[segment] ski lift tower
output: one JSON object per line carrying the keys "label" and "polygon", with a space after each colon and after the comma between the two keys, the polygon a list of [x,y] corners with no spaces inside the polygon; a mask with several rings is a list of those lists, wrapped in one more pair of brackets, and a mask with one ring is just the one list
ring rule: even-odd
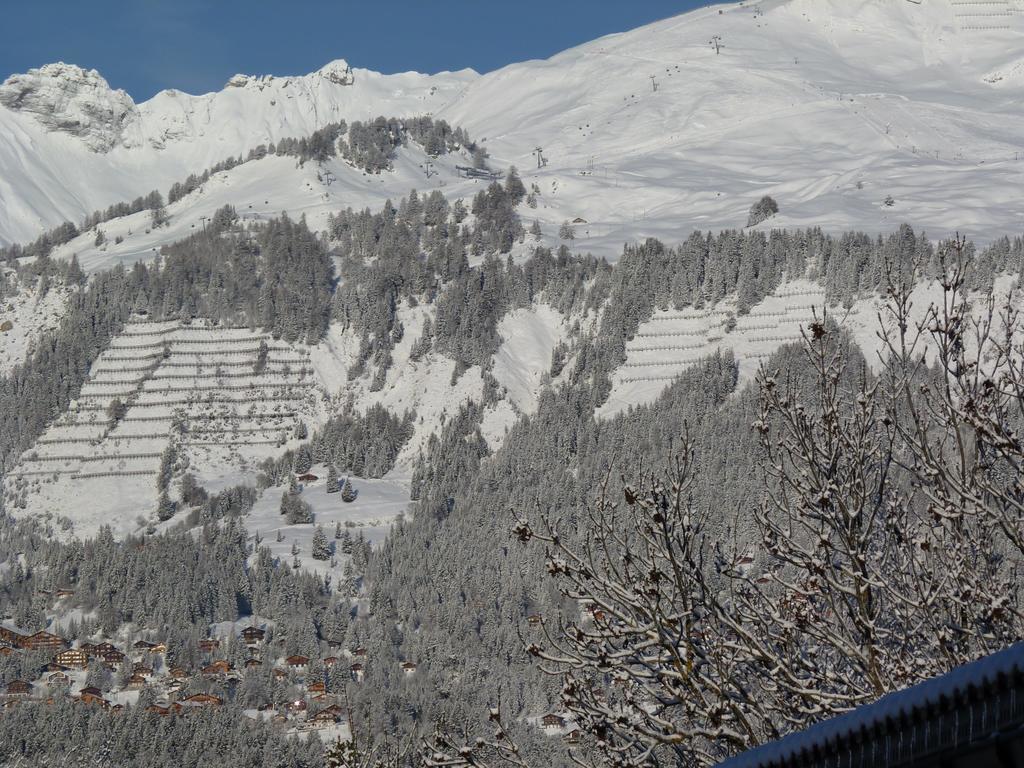
{"label": "ski lift tower", "polygon": [[538,146],[534,149],[533,153],[537,159],[537,168],[540,169],[545,163],[542,152],[542,147]]}

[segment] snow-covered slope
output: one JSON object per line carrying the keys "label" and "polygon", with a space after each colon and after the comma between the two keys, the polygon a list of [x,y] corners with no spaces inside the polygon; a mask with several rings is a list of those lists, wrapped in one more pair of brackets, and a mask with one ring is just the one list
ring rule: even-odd
{"label": "snow-covered slope", "polygon": [[[196,97],[169,90],[138,106],[108,87],[99,75],[59,64],[9,79],[0,92],[0,191],[0,242],[29,240],[43,228],[157,188],[270,140],[303,135],[330,121],[431,113],[483,140],[498,166],[515,164],[542,190],[535,214],[551,236],[562,220],[583,219],[576,229],[579,246],[614,257],[624,240],[654,235],[673,240],[693,229],[743,226],[750,202],[766,192],[778,200],[782,211],[770,224],[884,231],[905,220],[938,235],[955,226],[977,238],[1020,230],[1024,209],[1013,192],[1024,179],[1024,137],[1018,126],[1024,114],[1024,0],[999,0],[982,4],[955,0],[763,0],[714,6],[589,43],[544,61],[523,62],[480,77],[473,72],[382,75],[335,62],[308,76],[280,78],[237,76],[220,92]],[[294,177],[269,164],[232,173],[264,173],[263,187],[279,185],[280,210],[308,207]],[[377,204],[410,181],[397,172],[392,183],[366,190]],[[537,170],[537,146],[547,164]]]}
{"label": "snow-covered slope", "polygon": [[0,377],[9,374],[14,367],[23,363],[35,345],[38,339],[57,328],[67,309],[70,292],[64,286],[54,287],[41,291],[40,280],[31,285],[16,281],[14,285],[14,291],[0,298]]}
{"label": "snow-covered slope", "polygon": [[[74,522],[76,534],[87,535],[108,523],[119,535],[137,529],[139,517],[147,521],[156,509],[158,472],[164,450],[173,445],[179,467],[187,466],[201,483],[229,480],[228,486],[254,480],[257,461],[280,453],[292,438],[297,420],[316,420],[319,410],[309,358],[300,350],[249,329],[137,321],[130,324],[97,359],[77,401],[51,425],[6,478],[6,489],[24,498],[24,505],[15,505],[30,514],[55,513]],[[268,356],[262,370],[256,364],[261,341],[268,344]],[[123,414],[112,420],[111,405],[116,400],[123,404]]]}
{"label": "snow-covered slope", "polygon": [[[672,240],[692,229],[743,226],[750,204],[764,193],[776,197],[782,209],[770,226],[819,225],[831,231],[853,228],[885,232],[904,220],[937,235],[955,226],[983,238],[986,230],[1014,233],[1024,224],[1024,209],[1014,192],[1024,178],[1024,134],[1018,129],[1024,113],[1024,4],[1015,0],[984,4],[930,0],[768,0],[715,6],[589,43],[546,60],[514,65],[482,77],[439,115],[488,140],[488,149],[498,161],[533,169],[524,180],[537,183],[543,194],[537,214],[548,225],[579,217],[587,221],[575,229],[579,246],[611,254],[626,240],[651,234]],[[537,172],[534,151],[539,145],[548,164]],[[881,205],[888,194],[896,201],[892,208]]]}
{"label": "snow-covered slope", "polygon": [[340,59],[309,75],[297,77],[234,76],[222,91],[198,96],[170,90],[136,106],[124,92],[113,91],[98,73],[59,63],[8,78],[0,88],[0,244],[32,239],[41,231],[65,220],[79,221],[91,211],[158,189],[165,194],[172,183],[269,141],[306,136],[323,125],[340,120],[365,120],[379,115],[396,116],[431,114],[456,97],[477,74],[470,71],[432,75],[413,73],[386,75],[354,68]]}

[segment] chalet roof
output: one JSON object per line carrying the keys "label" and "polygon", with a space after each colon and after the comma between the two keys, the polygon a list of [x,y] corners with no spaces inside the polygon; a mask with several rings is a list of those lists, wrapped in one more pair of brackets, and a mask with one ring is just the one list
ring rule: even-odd
{"label": "chalet roof", "polygon": [[90,686],[90,687],[83,688],[80,692],[80,695],[89,695],[98,697],[102,696],[102,691],[95,687]]}
{"label": "chalet roof", "polygon": [[205,703],[220,704],[224,701],[219,697],[214,695],[202,693],[199,693],[188,696],[182,702],[197,703]]}
{"label": "chalet roof", "polygon": [[286,658],[285,660],[286,664],[293,666],[304,665],[308,664],[310,658],[300,655],[294,655]]}
{"label": "chalet roof", "polygon": [[340,706],[333,704],[320,710],[311,716],[310,720],[324,720],[329,719],[333,721],[339,719],[344,715],[344,711]]}
{"label": "chalet roof", "polygon": [[[970,709],[959,718],[969,729],[931,727],[933,745],[926,738],[904,740],[909,749],[933,751],[937,748],[963,747],[970,743],[991,738],[996,733],[1017,730],[1024,722],[1024,641],[1001,651],[904,690],[888,694],[874,703],[822,722],[773,742],[750,750],[719,764],[719,768],[785,768],[796,765],[815,765],[811,757],[833,755],[856,740],[855,750],[866,743],[869,747],[884,735],[888,742],[892,730],[899,730],[901,725],[926,724],[941,711],[948,713],[962,706]],[[979,701],[995,701],[1002,706],[978,707]],[[951,738],[964,737],[961,744],[950,744],[950,730],[956,731]],[[983,720],[982,711],[987,713],[988,723]],[[944,729],[941,743],[936,740]],[[1009,689],[1010,696],[1000,696]]]}

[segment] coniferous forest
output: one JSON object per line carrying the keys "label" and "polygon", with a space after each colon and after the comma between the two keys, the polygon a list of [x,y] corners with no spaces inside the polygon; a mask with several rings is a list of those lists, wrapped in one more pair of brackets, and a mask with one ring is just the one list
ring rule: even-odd
{"label": "coniferous forest", "polygon": [[[1024,236],[977,202],[1019,171],[1019,147],[1000,133],[1020,83],[991,42],[1018,23],[1016,11],[924,6],[884,10],[917,30],[942,30],[923,67],[903,49],[870,70],[822,66],[871,25],[831,1],[812,8],[785,2],[728,4],[637,35],[610,35],[571,54],[496,70],[383,75],[336,61],[305,77],[234,75],[221,92],[195,96],[171,89],[138,106],[95,72],[57,63],[0,82],[0,479],[0,767],[545,768],[827,768],[967,766],[981,748],[994,767],[1019,758],[1024,670],[1024,325],[1020,316]],[[56,194],[46,174],[79,151],[91,152]],[[708,144],[764,149],[756,165],[711,153]],[[902,96],[888,79],[925,79],[927,100]],[[936,219],[944,195],[963,195],[962,221]],[[918,181],[942,166],[950,189]],[[968,31],[989,43],[956,48]],[[959,115],[939,94],[976,109]],[[79,184],[96,173],[96,198]],[[509,114],[499,131],[492,101]],[[751,66],[753,49],[775,63]]]}

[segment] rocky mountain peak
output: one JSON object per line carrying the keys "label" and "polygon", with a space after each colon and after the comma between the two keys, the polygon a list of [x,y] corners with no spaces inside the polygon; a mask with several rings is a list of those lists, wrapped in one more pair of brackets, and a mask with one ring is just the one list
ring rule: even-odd
{"label": "rocky mountain peak", "polygon": [[8,77],[0,87],[0,104],[11,110],[32,116],[49,130],[66,133],[80,139],[94,152],[107,152],[124,139],[127,128],[138,120],[138,111],[131,97],[125,91],[112,89],[105,79],[95,70],[86,70],[78,66],[58,62]]}

